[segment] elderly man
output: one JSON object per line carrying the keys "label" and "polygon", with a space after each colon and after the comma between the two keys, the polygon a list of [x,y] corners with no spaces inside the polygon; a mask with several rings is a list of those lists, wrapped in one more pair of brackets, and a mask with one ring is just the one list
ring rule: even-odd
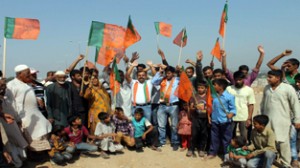
{"label": "elderly man", "polygon": [[[47,149],[50,147],[48,142],[45,139],[45,135],[51,132],[52,127],[50,123],[42,114],[38,107],[34,91],[27,83],[31,82],[30,75],[30,69],[25,65],[19,65],[15,67],[16,77],[11,81],[7,85],[7,89],[6,93],[7,97],[11,99],[14,108],[22,122],[22,127],[27,134],[27,140],[33,142],[29,145],[33,150],[40,151]],[[37,145],[37,144],[41,145],[43,143],[42,147]],[[34,143],[39,142],[41,143]]]}
{"label": "elderly man", "polygon": [[67,118],[71,115],[71,107],[72,107],[71,103],[70,86],[66,81],[66,76],[65,72],[61,71],[57,71],[55,74],[56,82],[53,82],[55,83],[49,85],[46,89],[47,106],[48,118],[49,121],[56,126],[57,125],[64,126],[64,127],[68,126]]}

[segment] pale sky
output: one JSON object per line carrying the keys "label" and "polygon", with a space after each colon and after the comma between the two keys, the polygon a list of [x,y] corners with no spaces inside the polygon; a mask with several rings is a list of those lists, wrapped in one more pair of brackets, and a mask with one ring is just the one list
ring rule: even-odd
{"label": "pale sky", "polygon": [[[0,25],[1,31],[0,36],[3,37],[4,17],[36,18],[40,20],[41,31],[37,41],[7,39],[7,76],[14,76],[14,67],[19,64],[26,64],[40,71],[39,77],[44,78],[48,70],[63,70],[76,58],[79,52],[85,54],[91,21],[97,21],[120,25],[126,27],[129,14],[133,23],[143,39],[132,46],[125,52],[129,57],[134,50],[140,53],[140,64],[150,59],[155,63],[161,62],[157,50],[156,35],[154,27],[154,21],[162,21],[173,25],[173,33],[171,38],[163,37],[159,39],[160,46],[165,53],[168,61],[173,65],[177,64],[179,52],[179,47],[173,44],[172,41],[182,28],[186,26],[188,38],[187,46],[182,49],[182,65],[187,66],[184,62],[187,58],[195,59],[195,54],[199,49],[204,51],[204,65],[208,65],[211,59],[210,52],[218,35],[221,14],[226,0],[189,0],[185,1],[173,0],[111,0],[107,1],[91,0],[43,0],[28,0],[24,1],[10,0],[0,0]],[[300,0],[255,0],[249,1],[229,0],[228,20],[225,47],[228,54],[228,67],[232,70],[236,70],[239,65],[244,64],[254,67],[259,54],[256,47],[261,44],[265,47],[266,55],[261,69],[267,70],[266,62],[288,48],[293,50],[292,56],[299,59],[300,49],[300,18]],[[89,47],[88,60],[94,60],[95,51],[94,47]],[[0,40],[0,65],[2,65],[3,40]],[[220,63],[215,61],[216,67],[220,67]],[[101,65],[96,66],[101,69]]]}

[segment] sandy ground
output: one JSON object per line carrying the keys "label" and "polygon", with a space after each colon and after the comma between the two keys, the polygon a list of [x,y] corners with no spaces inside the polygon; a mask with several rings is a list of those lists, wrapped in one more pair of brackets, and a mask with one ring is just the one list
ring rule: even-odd
{"label": "sandy ground", "polygon": [[[153,151],[146,147],[144,153],[138,153],[125,149],[123,154],[111,155],[110,159],[104,159],[100,157],[91,157],[83,158],[81,157],[73,163],[70,163],[65,166],[61,166],[53,165],[49,162],[40,163],[36,163],[32,162],[26,167],[31,168],[37,167],[38,168],[54,168],[58,167],[75,168],[94,168],[99,167],[122,168],[184,168],[182,167],[191,168],[197,167],[210,168],[217,168],[221,167],[222,159],[218,157],[214,159],[210,160],[206,160],[197,156],[196,158],[189,158],[185,156],[186,151],[182,152],[178,151],[172,151],[172,149],[169,145],[162,147],[162,152]],[[259,113],[259,106],[261,101],[262,95],[262,87],[258,88],[255,88],[256,103],[253,116]]]}

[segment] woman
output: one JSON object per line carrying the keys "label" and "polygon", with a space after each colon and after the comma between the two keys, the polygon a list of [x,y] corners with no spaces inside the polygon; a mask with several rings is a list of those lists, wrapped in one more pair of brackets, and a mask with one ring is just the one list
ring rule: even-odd
{"label": "woman", "polygon": [[111,111],[111,104],[110,97],[106,90],[102,86],[99,81],[98,78],[93,76],[90,82],[89,86],[86,90],[84,96],[84,98],[88,100],[89,103],[88,126],[91,135],[94,135],[95,128],[97,124],[98,121],[99,123],[98,114],[101,112],[105,112],[110,113]]}

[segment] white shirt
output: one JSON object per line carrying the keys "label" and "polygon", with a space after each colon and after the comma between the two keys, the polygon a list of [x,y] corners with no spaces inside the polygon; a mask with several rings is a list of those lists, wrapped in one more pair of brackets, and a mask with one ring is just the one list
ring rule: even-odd
{"label": "white shirt", "polygon": [[[136,95],[136,104],[141,104],[150,103],[148,102],[147,102],[145,98],[146,96],[144,90],[144,82],[143,84],[141,83],[137,80],[132,80],[130,86],[131,84],[132,98],[132,102],[134,102],[134,86],[136,82],[138,83],[138,87]],[[149,102],[151,100],[152,86],[151,80],[145,80],[145,84],[146,83],[148,87],[148,91],[149,91],[148,93],[150,97],[150,98]]]}
{"label": "white shirt", "polygon": [[235,117],[234,115],[233,120],[235,121],[246,121],[248,118],[248,105],[251,104],[255,104],[255,97],[253,89],[246,85],[238,89],[233,85],[228,87],[227,86],[227,91],[231,94],[235,96],[235,103],[237,112]]}

